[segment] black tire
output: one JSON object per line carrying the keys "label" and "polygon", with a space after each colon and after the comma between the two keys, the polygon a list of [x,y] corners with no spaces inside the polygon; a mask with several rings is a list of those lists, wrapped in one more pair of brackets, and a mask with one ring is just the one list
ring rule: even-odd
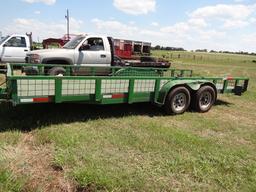
{"label": "black tire", "polygon": [[197,112],[204,113],[209,111],[213,105],[215,103],[217,94],[214,88],[210,86],[206,85],[204,86],[203,86],[197,91],[195,95],[195,99],[193,103],[193,107]]}
{"label": "black tire", "polygon": [[141,62],[155,62],[153,63],[157,62],[157,59],[153,57],[147,56],[141,56],[140,59]]}
{"label": "black tire", "polygon": [[52,76],[64,76],[66,71],[65,70],[63,67],[54,67],[50,69],[49,68],[48,74]]}
{"label": "black tire", "polygon": [[40,74],[39,73],[39,72],[38,68],[33,66],[34,67],[22,67],[22,73],[24,73],[29,76],[32,76]]}
{"label": "black tire", "polygon": [[188,89],[184,87],[177,87],[172,90],[171,90],[167,96],[165,101],[164,108],[167,114],[171,115],[180,114],[184,113],[188,108],[190,104],[191,98],[190,93]]}

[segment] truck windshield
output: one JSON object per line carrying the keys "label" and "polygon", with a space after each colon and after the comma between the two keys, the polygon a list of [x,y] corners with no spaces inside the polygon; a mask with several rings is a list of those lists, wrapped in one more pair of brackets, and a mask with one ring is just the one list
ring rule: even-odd
{"label": "truck windshield", "polygon": [[8,40],[9,36],[7,36],[1,39],[0,40],[0,46],[7,38]]}
{"label": "truck windshield", "polygon": [[63,46],[63,48],[70,49],[75,49],[81,42],[85,37],[86,36],[79,36],[75,38],[70,41]]}

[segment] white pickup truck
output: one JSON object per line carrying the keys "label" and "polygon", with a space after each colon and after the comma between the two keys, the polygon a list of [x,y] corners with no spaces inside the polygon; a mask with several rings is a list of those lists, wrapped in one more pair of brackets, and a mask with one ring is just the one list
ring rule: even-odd
{"label": "white pickup truck", "polygon": [[[168,63],[154,61],[150,61],[135,63],[130,64],[122,60],[115,56],[114,51],[113,39],[110,37],[94,35],[80,35],[70,41],[61,48],[57,49],[49,49],[32,51],[28,54],[26,59],[27,63],[38,64],[40,63],[45,64],[59,64],[66,65],[89,66],[105,66],[103,67],[130,65],[144,66],[157,67],[170,66],[170,64]],[[64,68],[60,67],[56,67],[52,68],[50,67],[45,70],[45,73],[52,75],[56,75],[65,73]],[[36,73],[34,70],[30,73]]]}
{"label": "white pickup truck", "polygon": [[14,34],[13,35],[7,36],[0,40],[0,63],[25,63],[26,54],[30,52],[31,48],[32,41],[31,38],[31,34],[22,35]]}
{"label": "white pickup truck", "polygon": [[94,65],[101,66],[111,66],[112,56],[111,52],[112,50],[112,38],[103,36],[80,35],[75,38],[64,45],[63,48],[53,49],[48,49],[32,51],[31,53],[27,54],[27,59],[28,63],[32,63],[55,64],[68,64],[72,65],[75,64],[79,65],[96,66]]}

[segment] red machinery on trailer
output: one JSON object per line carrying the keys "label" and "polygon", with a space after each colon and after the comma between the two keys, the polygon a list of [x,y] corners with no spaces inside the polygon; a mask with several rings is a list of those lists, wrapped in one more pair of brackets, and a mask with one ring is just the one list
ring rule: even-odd
{"label": "red machinery on trailer", "polygon": [[148,56],[150,55],[151,43],[147,42],[136,41],[120,39],[114,39],[115,54],[119,57],[123,59],[127,59],[129,60],[134,59],[138,59],[138,56]]}
{"label": "red machinery on trailer", "polygon": [[51,45],[58,46],[60,48],[61,48],[69,41],[77,36],[78,35],[71,34],[68,36],[67,34],[65,35],[61,38],[52,38],[44,39],[42,43],[43,44],[43,48],[46,49],[50,48]]}

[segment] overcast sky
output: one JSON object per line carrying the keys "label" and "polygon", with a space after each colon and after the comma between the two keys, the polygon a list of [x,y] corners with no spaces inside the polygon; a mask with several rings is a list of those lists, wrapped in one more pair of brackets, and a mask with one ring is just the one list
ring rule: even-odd
{"label": "overcast sky", "polygon": [[16,33],[23,34],[27,32],[33,32],[33,37],[35,41],[51,37],[62,37],[66,32],[66,23],[65,16],[67,7],[70,12],[71,27],[70,32],[76,34],[86,33],[91,34],[102,34],[120,38],[148,41],[153,43],[153,45],[158,45],[178,47],[182,47],[186,49],[200,49],[204,48],[217,50],[244,51],[256,52],[256,0],[196,0],[192,1],[184,0],[72,0],[1,0],[0,23],[0,30],[3,35]]}

